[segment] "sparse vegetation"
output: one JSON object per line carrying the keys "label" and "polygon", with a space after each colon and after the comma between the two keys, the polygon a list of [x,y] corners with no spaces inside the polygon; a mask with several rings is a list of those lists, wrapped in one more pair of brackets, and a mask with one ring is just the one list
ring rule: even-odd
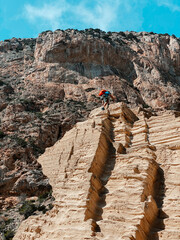
{"label": "sparse vegetation", "polygon": [[39,108],[35,103],[33,99],[20,99],[21,104],[24,106],[25,110],[25,111],[30,112],[35,112],[39,111]]}
{"label": "sparse vegetation", "polygon": [[37,209],[37,208],[34,203],[33,203],[30,201],[25,201],[21,207],[19,209],[19,213],[22,215],[24,215],[25,219],[32,215]]}
{"label": "sparse vegetation", "polygon": [[57,99],[53,102],[55,103],[59,103],[64,101],[61,99]]}
{"label": "sparse vegetation", "polygon": [[50,211],[53,207],[53,204],[50,203],[48,206]]}
{"label": "sparse vegetation", "polygon": [[38,208],[38,211],[42,211],[43,213],[43,214],[47,212],[45,211],[49,210],[45,208],[47,207],[43,205],[39,206],[38,206],[37,210]]}
{"label": "sparse vegetation", "polygon": [[43,113],[41,112],[36,112],[36,116],[40,119],[42,120],[43,118]]}
{"label": "sparse vegetation", "polygon": [[5,228],[5,222],[3,221],[4,222],[0,222],[0,232],[4,232],[3,231]]}
{"label": "sparse vegetation", "polygon": [[30,137],[28,140],[28,144],[33,150],[35,155],[38,156],[38,155],[43,153],[44,151],[45,150],[41,148],[36,144],[34,139]]}
{"label": "sparse vegetation", "polygon": [[13,230],[8,230],[4,232],[4,236],[6,240],[12,240],[15,234]]}
{"label": "sparse vegetation", "polygon": [[0,86],[1,86],[5,85],[5,81],[4,83],[1,79],[0,82]]}
{"label": "sparse vegetation", "polygon": [[15,234],[14,232],[9,225],[9,224],[13,222],[13,219],[8,219],[4,221],[1,221],[0,224],[0,231],[4,238],[2,239],[9,240],[13,239],[13,238]]}
{"label": "sparse vegetation", "polygon": [[9,218],[10,219],[5,220],[5,224],[7,225],[11,223],[12,221],[13,223],[13,219]]}
{"label": "sparse vegetation", "polygon": [[12,138],[11,139],[15,140],[18,145],[24,148],[27,146],[27,142],[23,139],[17,136],[18,135],[14,135],[10,137]]}
{"label": "sparse vegetation", "polygon": [[3,131],[0,130],[0,139],[4,138],[6,135]]}
{"label": "sparse vegetation", "polygon": [[111,41],[111,37],[110,39],[109,36],[106,35],[102,37],[103,39],[109,42]]}
{"label": "sparse vegetation", "polygon": [[38,197],[38,201],[41,203],[47,199],[48,197],[52,197],[52,191],[48,192],[47,192],[43,194]]}
{"label": "sparse vegetation", "polygon": [[43,213],[43,214],[47,211],[53,208],[53,205],[51,203],[46,206],[44,203],[45,203],[47,199],[52,198],[52,191],[51,191],[43,194],[38,197],[38,201],[31,200],[25,201],[19,209],[19,213],[22,215],[24,215],[25,219],[34,214],[37,214],[36,211],[39,211]]}
{"label": "sparse vegetation", "polygon": [[19,137],[17,137],[16,140],[18,144],[19,145],[24,148],[27,146],[27,142],[23,139]]}

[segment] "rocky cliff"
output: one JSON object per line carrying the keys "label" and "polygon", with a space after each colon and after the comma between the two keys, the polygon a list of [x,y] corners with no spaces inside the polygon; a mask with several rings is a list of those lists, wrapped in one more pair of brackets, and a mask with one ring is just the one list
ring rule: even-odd
{"label": "rocky cliff", "polygon": [[33,240],[38,239],[42,240],[89,239],[98,239],[151,240],[180,239],[180,218],[179,214],[180,194],[180,114],[172,111],[163,111],[153,115],[152,113],[138,109],[131,110],[124,104],[117,103],[110,106],[109,111],[103,112],[98,109],[93,110],[87,121],[79,123],[52,147],[46,149],[45,153],[39,157],[38,162],[42,165],[44,174],[49,178],[55,200],[53,209],[42,216],[32,216],[22,223],[13,240]]}
{"label": "rocky cliff", "polygon": [[[66,131],[70,129],[78,122],[85,120],[92,109],[99,107],[101,103],[98,97],[98,92],[102,87],[110,90],[116,97],[117,102],[127,103],[129,107],[140,107],[145,108],[152,112],[162,111],[164,109],[175,111],[180,111],[180,39],[174,36],[142,32],[138,33],[134,32],[104,32],[98,29],[88,29],[81,31],[69,29],[65,31],[61,30],[43,32],[35,39],[11,39],[0,42],[0,161],[0,205],[2,217],[0,217],[0,229],[3,233],[6,223],[14,222],[8,225],[15,230],[22,219],[19,209],[24,206],[24,201],[28,197],[30,201],[35,201],[29,197],[47,195],[47,203],[44,211],[48,209],[50,196],[46,193],[51,192],[51,186],[47,178],[42,172],[41,166],[37,161],[38,156],[42,154],[46,148],[54,145],[56,141],[62,138]],[[45,206],[37,201],[36,208],[41,209]],[[37,212],[33,210],[33,215]]]}

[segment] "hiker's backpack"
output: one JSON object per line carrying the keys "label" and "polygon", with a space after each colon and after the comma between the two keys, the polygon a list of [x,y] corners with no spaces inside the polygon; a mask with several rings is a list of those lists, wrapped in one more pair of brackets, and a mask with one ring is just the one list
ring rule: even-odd
{"label": "hiker's backpack", "polygon": [[105,94],[106,91],[107,93],[107,91],[103,89],[99,92],[99,96],[103,96],[101,95]]}
{"label": "hiker's backpack", "polygon": [[110,95],[111,93],[108,91],[107,91],[104,93],[106,97]]}

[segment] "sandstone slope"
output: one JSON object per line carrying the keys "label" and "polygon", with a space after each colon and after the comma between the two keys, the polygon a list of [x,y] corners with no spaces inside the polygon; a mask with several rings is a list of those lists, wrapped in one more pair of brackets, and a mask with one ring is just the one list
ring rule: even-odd
{"label": "sandstone slope", "polygon": [[45,153],[39,157],[38,161],[42,166],[44,174],[49,178],[55,200],[54,208],[42,216],[32,216],[23,222],[13,240],[41,240],[98,239],[150,240],[164,240],[169,239],[180,240],[180,217],[179,213],[180,195],[180,118],[179,112],[165,111],[154,113],[137,108],[131,110],[124,104],[117,103],[110,106],[109,111],[101,111],[97,109],[91,112],[89,119],[85,122],[79,123],[51,148],[46,149]]}

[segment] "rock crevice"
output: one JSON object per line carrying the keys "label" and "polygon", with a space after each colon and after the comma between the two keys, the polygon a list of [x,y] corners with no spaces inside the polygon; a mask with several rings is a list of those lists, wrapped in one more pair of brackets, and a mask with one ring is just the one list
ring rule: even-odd
{"label": "rock crevice", "polygon": [[108,191],[105,186],[110,176],[112,171],[115,164],[115,151],[116,151],[112,144],[113,140],[112,124],[108,117],[106,120],[103,120],[102,125],[102,130],[101,135],[99,141],[98,147],[96,151],[95,157],[89,170],[88,171],[92,173],[92,176],[90,181],[90,185],[89,192],[87,198],[87,209],[85,213],[85,221],[89,219],[93,220],[92,224],[92,228],[93,232],[101,231],[97,223],[97,221],[102,220],[103,208],[106,203],[105,202],[105,196]]}

